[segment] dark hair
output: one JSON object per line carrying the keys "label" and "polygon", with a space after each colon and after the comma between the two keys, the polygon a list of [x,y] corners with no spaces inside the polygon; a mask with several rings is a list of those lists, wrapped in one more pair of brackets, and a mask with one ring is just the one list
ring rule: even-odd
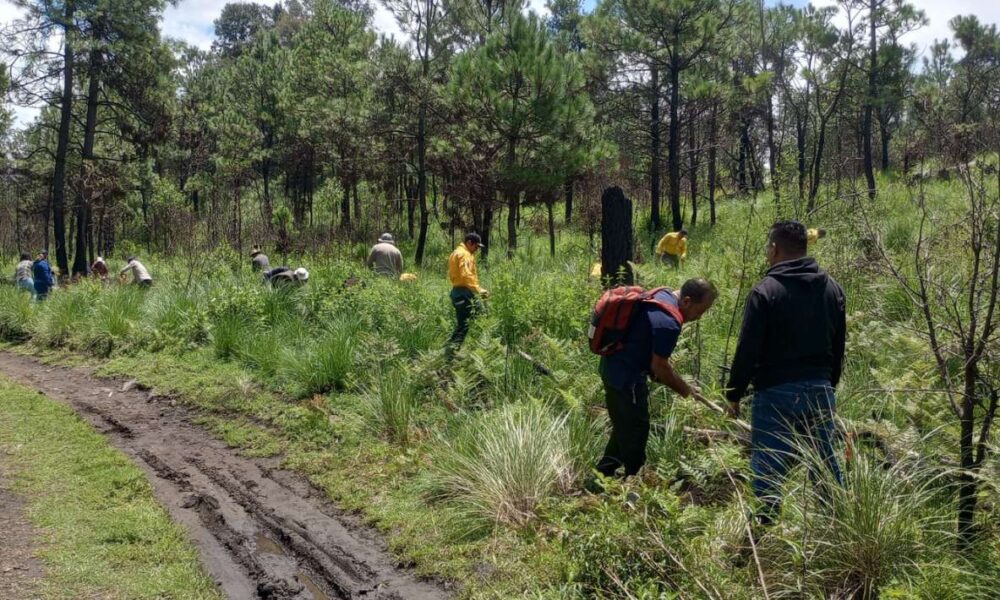
{"label": "dark hair", "polygon": [[30,254],[26,253],[21,253],[20,258],[20,260],[31,260],[31,258]]}
{"label": "dark hair", "polygon": [[792,256],[800,256],[806,254],[808,240],[807,231],[804,225],[798,221],[792,220],[783,220],[773,224],[769,233],[769,240],[784,254]]}
{"label": "dark hair", "polygon": [[126,263],[131,262],[137,259],[138,258],[134,255],[131,255],[126,258]]}
{"label": "dark hair", "polygon": [[822,238],[823,236],[824,238],[827,233],[826,229],[820,228],[818,230],[817,228],[817,233],[818,237]]}
{"label": "dark hair", "polygon": [[679,231],[679,233],[683,236],[688,236],[689,234],[687,229],[685,228],[681,228]]}
{"label": "dark hair", "polygon": [[471,242],[481,246],[482,244],[482,238],[478,233],[470,232],[464,237],[464,242]]}
{"label": "dark hair", "polygon": [[697,304],[716,299],[719,295],[718,290],[714,284],[705,278],[694,278],[686,281],[683,285],[680,291],[680,298],[689,297]]}

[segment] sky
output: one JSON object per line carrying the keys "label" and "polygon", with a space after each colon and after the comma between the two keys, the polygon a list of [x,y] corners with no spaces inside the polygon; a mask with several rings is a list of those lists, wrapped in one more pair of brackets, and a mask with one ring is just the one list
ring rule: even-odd
{"label": "sky", "polygon": [[[1000,24],[1000,2],[993,0],[909,0],[912,4],[925,12],[930,22],[927,26],[904,37],[902,41],[916,44],[919,53],[925,52],[934,40],[951,37],[948,21],[954,16],[960,14],[976,14],[983,22]],[[210,48],[213,40],[213,23],[225,5],[232,0],[180,0],[176,5],[168,8],[164,14],[162,30],[166,36],[177,38],[204,49]],[[376,1],[373,27],[381,33],[403,38],[396,21],[380,2]],[[0,28],[19,17],[19,11],[7,0],[0,0]],[[18,125],[26,125],[37,113],[37,109],[21,107],[15,110],[15,114]],[[527,0],[529,8],[540,14],[546,14],[545,0]],[[812,0],[818,6],[836,4],[836,0]],[[585,10],[591,10],[597,0],[582,0]],[[787,3],[801,6],[806,4],[808,0],[786,0]],[[765,0],[769,5],[778,4],[777,0]],[[270,3],[274,0],[257,0]]]}

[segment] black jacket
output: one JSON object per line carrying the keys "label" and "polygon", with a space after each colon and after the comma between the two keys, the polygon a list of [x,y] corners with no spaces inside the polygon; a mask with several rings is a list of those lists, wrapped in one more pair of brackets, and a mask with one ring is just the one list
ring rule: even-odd
{"label": "black jacket", "polygon": [[747,300],[743,324],[727,387],[727,399],[734,403],[744,397],[751,382],[758,391],[784,383],[814,379],[829,379],[834,387],[838,384],[842,370],[846,333],[845,295],[839,284],[821,269],[813,258],[805,257],[773,266],[762,281],[752,290]]}

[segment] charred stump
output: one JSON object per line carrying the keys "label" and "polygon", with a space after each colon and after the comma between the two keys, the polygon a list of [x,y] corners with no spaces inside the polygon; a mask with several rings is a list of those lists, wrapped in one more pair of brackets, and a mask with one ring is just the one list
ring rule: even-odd
{"label": "charred stump", "polygon": [[602,247],[601,251],[602,279],[606,286],[612,287],[616,285],[634,285],[634,274],[630,263],[633,258],[633,246],[632,202],[625,195],[620,187],[615,186],[605,190],[602,199]]}

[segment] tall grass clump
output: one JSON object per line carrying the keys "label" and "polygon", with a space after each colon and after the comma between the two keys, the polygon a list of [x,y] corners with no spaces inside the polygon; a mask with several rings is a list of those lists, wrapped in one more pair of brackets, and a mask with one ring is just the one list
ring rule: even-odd
{"label": "tall grass clump", "polygon": [[12,286],[2,286],[0,290],[0,341],[17,342],[28,339],[31,335],[31,324],[34,313],[33,309],[32,294]]}
{"label": "tall grass clump", "polygon": [[138,324],[140,320],[145,291],[133,286],[120,286],[96,295],[92,314],[86,323],[82,343],[87,350],[101,357],[109,357],[117,347],[135,343],[139,332]]}
{"label": "tall grass clump", "polygon": [[397,368],[383,374],[364,391],[364,411],[369,423],[376,432],[394,442],[405,445],[411,440],[414,420],[419,402],[419,391],[403,369]]}
{"label": "tall grass clump", "polygon": [[214,320],[210,335],[214,352],[217,358],[224,359],[231,359],[237,357],[237,352],[241,345],[246,325],[244,317],[235,313],[224,313]]}
{"label": "tall grass clump", "polygon": [[299,397],[303,397],[344,389],[354,364],[355,325],[345,319],[339,319],[330,324],[317,338],[302,336],[299,341],[284,348],[280,356],[277,375],[289,392]]}
{"label": "tall grass clump", "polygon": [[153,350],[172,348],[183,350],[193,349],[208,342],[210,338],[210,331],[205,292],[199,288],[188,289],[178,286],[159,287],[147,297],[145,304],[145,316],[152,328],[150,344]]}
{"label": "tall grass clump", "polygon": [[838,485],[830,473],[803,447],[815,473],[816,485],[792,486],[784,511],[785,525],[777,531],[772,544],[764,540],[761,559],[778,591],[814,597],[877,598],[887,586],[913,590],[920,585],[921,571],[934,565],[950,565],[960,570],[958,555],[954,554],[955,540],[952,517],[940,472],[924,464],[905,462],[887,468],[880,459],[861,454],[844,470],[844,485]]}
{"label": "tall grass clump", "polygon": [[53,291],[45,301],[41,302],[37,310],[36,330],[34,338],[41,345],[52,348],[74,345],[80,341],[75,339],[88,324],[99,289],[93,284],[86,283],[67,290]]}
{"label": "tall grass clump", "polygon": [[566,427],[566,416],[555,416],[546,407],[533,404],[515,404],[472,418],[457,430],[451,439],[444,439],[434,455],[430,484],[432,498],[446,502],[455,509],[467,534],[483,533],[500,526],[520,527],[534,520],[540,503],[555,490],[567,491],[572,481],[572,463]]}

